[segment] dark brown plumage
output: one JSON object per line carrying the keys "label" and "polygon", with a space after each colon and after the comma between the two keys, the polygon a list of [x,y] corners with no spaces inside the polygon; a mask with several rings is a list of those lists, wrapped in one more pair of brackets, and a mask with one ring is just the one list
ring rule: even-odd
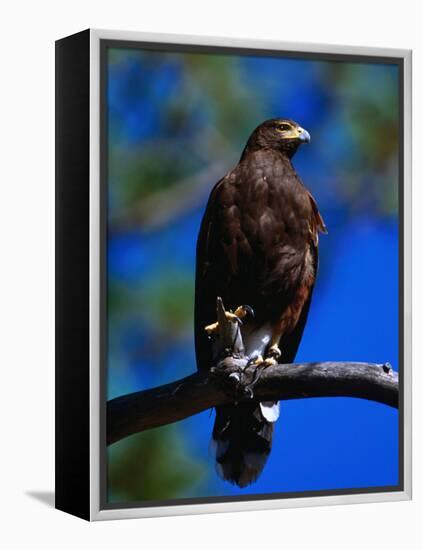
{"label": "dark brown plumage", "polygon": [[[203,328],[216,320],[216,297],[221,296],[226,307],[233,310],[244,303],[254,308],[255,316],[244,324],[243,330],[246,350],[250,354],[278,357],[277,344],[281,351],[280,362],[293,362],[305,326],[317,270],[318,231],[326,231],[315,201],[296,173],[290,160],[301,143],[309,140],[309,134],[293,121],[274,119],[263,123],[252,133],[237,166],[216,184],[211,193],[202,222],[197,244],[195,310],[195,339],[198,369],[209,369],[213,362],[212,344]],[[216,443],[216,457],[218,469],[223,478],[242,486],[253,482],[261,471],[271,448],[274,416],[268,409],[253,401],[246,404],[218,408],[213,437]]]}

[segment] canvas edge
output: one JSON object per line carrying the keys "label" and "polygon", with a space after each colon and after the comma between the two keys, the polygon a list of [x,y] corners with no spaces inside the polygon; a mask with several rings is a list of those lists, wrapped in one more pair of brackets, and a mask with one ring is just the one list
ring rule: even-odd
{"label": "canvas edge", "polygon": [[403,458],[404,480],[404,492],[410,500],[412,496],[412,373],[412,51],[408,50],[403,53],[403,148],[403,261],[403,291],[404,295],[403,302],[403,355],[404,383],[403,394],[404,398],[403,417],[403,438],[404,454]]}
{"label": "canvas edge", "polygon": [[[227,512],[268,510],[272,509],[410,500],[412,495],[412,407],[411,360],[412,328],[411,227],[412,113],[411,109],[412,89],[412,50],[400,49],[285,42],[214,37],[90,29],[90,326],[90,521]],[[210,503],[168,506],[123,508],[101,510],[100,505],[100,313],[100,135],[100,43],[101,39],[230,47],[354,55],[378,57],[394,57],[403,59],[404,145],[403,167],[404,173],[404,315],[404,405],[403,409],[404,427],[404,491],[279,499],[239,502]]]}

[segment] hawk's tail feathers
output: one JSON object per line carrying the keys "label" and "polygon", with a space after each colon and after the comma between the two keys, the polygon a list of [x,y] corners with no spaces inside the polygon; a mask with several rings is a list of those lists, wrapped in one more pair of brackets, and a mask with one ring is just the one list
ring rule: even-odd
{"label": "hawk's tail feathers", "polygon": [[[245,487],[254,482],[262,472],[271,450],[273,431],[273,421],[268,421],[264,416],[261,406],[258,402],[254,401],[250,403],[243,403],[236,405],[225,405],[216,408],[216,416],[211,443],[215,453],[216,469],[220,477],[240,487]],[[272,408],[270,403],[264,404],[264,410],[268,411]],[[275,420],[278,416],[274,410],[271,417]],[[278,404],[274,404],[277,409]]]}

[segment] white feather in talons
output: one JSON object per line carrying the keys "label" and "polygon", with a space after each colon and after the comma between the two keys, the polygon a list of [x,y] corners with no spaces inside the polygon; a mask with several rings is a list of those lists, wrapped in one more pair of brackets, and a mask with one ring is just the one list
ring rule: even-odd
{"label": "white feather in talons", "polygon": [[275,402],[269,402],[261,402],[259,403],[261,411],[263,416],[267,421],[272,423],[276,421],[279,417],[280,411],[280,405],[279,401]]}
{"label": "white feather in talons", "polygon": [[[271,326],[267,324],[256,329],[251,325],[245,327],[246,329],[244,339],[244,343],[247,355],[251,357],[260,355],[264,356],[267,347],[270,341],[271,335]],[[279,402],[262,402],[260,406],[263,417],[269,422],[275,422],[279,416],[280,407]]]}

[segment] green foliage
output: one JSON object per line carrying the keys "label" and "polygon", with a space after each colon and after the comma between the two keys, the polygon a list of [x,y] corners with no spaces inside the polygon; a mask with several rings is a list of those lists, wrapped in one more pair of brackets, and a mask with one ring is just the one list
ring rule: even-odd
{"label": "green foliage", "polygon": [[187,444],[180,429],[174,426],[167,426],[132,436],[111,446],[108,451],[108,502],[118,503],[138,501],[168,499],[180,497],[181,492],[186,496],[207,476],[207,467],[195,458],[195,454],[193,448],[187,453]]}

